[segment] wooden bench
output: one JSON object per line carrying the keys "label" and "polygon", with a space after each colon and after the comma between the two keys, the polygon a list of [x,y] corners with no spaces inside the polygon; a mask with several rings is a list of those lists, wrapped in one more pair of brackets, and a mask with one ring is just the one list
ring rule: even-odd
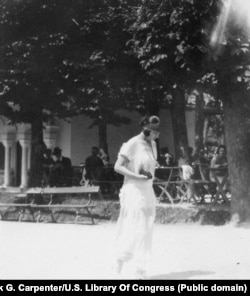
{"label": "wooden bench", "polygon": [[36,220],[36,222],[40,222],[41,216],[41,209],[48,209],[50,212],[51,217],[53,222],[57,222],[54,215],[54,209],[63,209],[68,208],[66,209],[72,208],[70,209],[75,209],[75,225],[77,222],[78,218],[82,215],[80,211],[83,209],[86,210],[87,214],[87,216],[91,218],[92,224],[95,224],[94,218],[92,213],[90,209],[94,208],[96,206],[94,205],[88,204],[82,205],[76,204],[78,205],[70,204],[55,204],[41,205],[31,204],[30,207],[31,211],[37,211],[38,213],[37,217],[33,219]]}
{"label": "wooden bench", "polygon": [[94,184],[98,184],[99,187],[100,185],[100,190],[103,197],[106,194],[114,198],[119,196],[120,188],[122,187],[123,181],[107,180],[92,180],[94,181],[90,181]]}
{"label": "wooden bench", "polygon": [[30,204],[22,203],[0,203],[0,208],[4,210],[0,210],[0,214],[1,220],[5,220],[6,215],[6,211],[7,211],[11,208],[18,208],[19,210],[18,222],[19,220],[20,222],[23,215],[26,210],[30,210],[29,211],[33,218],[34,221],[35,219],[35,218],[32,211],[30,207]]}
{"label": "wooden bench", "polygon": [[[18,221],[21,221],[23,215],[26,210],[28,210],[32,216],[34,221],[40,222],[41,214],[41,209],[49,209],[53,222],[57,222],[54,216],[54,208],[68,208],[75,209],[75,224],[81,214],[81,210],[86,210],[87,216],[91,218],[92,224],[94,224],[94,219],[91,210],[96,206],[92,204],[92,200],[91,198],[92,194],[99,194],[99,186],[76,186],[74,187],[46,187],[44,188],[40,187],[30,188],[23,193],[15,195],[15,199],[26,199],[21,203],[10,203],[0,204],[0,208],[5,208],[7,209],[11,207],[20,208]],[[87,194],[88,198],[88,202],[85,204],[68,204],[58,203],[58,201],[64,201],[66,194]],[[35,220],[35,212],[38,212],[37,218]],[[48,195],[49,201],[44,204]],[[1,211],[1,218],[4,219],[4,215]],[[63,194],[63,199],[58,197]]]}

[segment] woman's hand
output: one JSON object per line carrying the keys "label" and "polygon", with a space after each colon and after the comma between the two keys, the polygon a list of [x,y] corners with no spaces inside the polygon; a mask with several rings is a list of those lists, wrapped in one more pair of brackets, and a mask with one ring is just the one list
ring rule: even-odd
{"label": "woman's hand", "polygon": [[154,178],[154,182],[160,182],[164,180],[159,179],[161,178],[155,177]]}
{"label": "woman's hand", "polygon": [[127,168],[128,159],[123,156],[119,156],[115,164],[114,169],[116,172],[134,179],[139,180],[148,180],[148,176],[146,176],[142,174],[135,173],[131,171]]}
{"label": "woman's hand", "polygon": [[149,178],[145,175],[140,174],[136,176],[139,176],[137,177],[136,178],[136,179],[145,180],[149,180]]}
{"label": "woman's hand", "polygon": [[149,179],[152,179],[152,174],[148,171],[144,171],[146,170],[141,169],[139,173],[142,175],[146,176],[148,180]]}

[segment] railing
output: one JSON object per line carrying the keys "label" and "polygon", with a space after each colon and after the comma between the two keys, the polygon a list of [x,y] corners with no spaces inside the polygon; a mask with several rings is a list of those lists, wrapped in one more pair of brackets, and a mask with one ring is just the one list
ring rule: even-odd
{"label": "railing", "polygon": [[195,165],[193,168],[194,173],[190,179],[186,180],[183,177],[183,172],[181,167],[170,167],[158,168],[156,171],[156,181],[154,182],[154,186],[157,198],[159,202],[169,202],[172,204],[185,202],[205,203],[209,202],[214,204],[222,202],[227,203],[231,200],[228,171],[227,167],[215,168],[217,169],[204,165]]}
{"label": "railing", "polygon": [[[214,204],[222,202],[227,203],[230,201],[230,194],[229,179],[227,167],[217,168],[212,168],[206,165],[195,165],[193,168],[194,173],[190,179],[186,180],[183,177],[183,172],[182,167],[161,167],[156,169],[155,174],[155,179],[153,185],[157,200],[160,202],[164,202],[173,204],[186,202],[205,203],[212,203]],[[107,166],[102,168],[99,180],[93,180],[89,182],[91,184],[100,186],[100,190],[104,197],[108,196],[112,198],[118,198],[119,191],[123,182],[123,177],[115,172],[112,166]],[[74,166],[74,185],[79,185],[82,176],[83,166]]]}

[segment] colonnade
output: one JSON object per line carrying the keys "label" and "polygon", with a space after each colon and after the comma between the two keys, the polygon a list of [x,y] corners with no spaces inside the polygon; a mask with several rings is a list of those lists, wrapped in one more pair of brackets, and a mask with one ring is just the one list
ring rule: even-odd
{"label": "colonnade", "polygon": [[[21,166],[21,182],[20,187],[25,189],[28,185],[28,171],[30,164],[31,141],[32,140],[19,140],[22,149],[22,153],[21,157],[22,161]],[[14,142],[14,140],[10,139],[3,139],[2,142],[5,148],[5,152],[4,173],[4,182],[3,187],[9,187],[11,184],[11,162],[12,150]]]}
{"label": "colonnade", "polygon": [[[16,159],[17,155],[16,148],[16,143],[19,142],[21,147],[21,175],[20,188],[28,188],[28,173],[30,168],[31,154],[31,137],[30,132],[20,134],[16,133],[10,133],[6,132],[1,135],[1,141],[4,147],[4,181],[1,187],[6,188],[12,186],[12,171],[17,169],[16,164]],[[49,126],[44,132],[44,141],[47,147],[50,148],[55,147],[58,127],[53,127]]]}

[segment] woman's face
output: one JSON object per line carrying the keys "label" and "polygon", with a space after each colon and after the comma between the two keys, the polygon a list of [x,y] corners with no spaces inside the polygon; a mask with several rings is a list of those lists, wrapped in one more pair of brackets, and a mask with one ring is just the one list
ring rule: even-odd
{"label": "woman's face", "polygon": [[154,130],[150,130],[150,134],[148,138],[150,140],[157,140],[155,139],[159,138],[160,132]]}
{"label": "woman's face", "polygon": [[56,161],[60,160],[60,155],[53,155],[53,160]]}
{"label": "woman's face", "polygon": [[225,149],[224,148],[220,148],[219,151],[219,155],[224,156],[225,154]]}

